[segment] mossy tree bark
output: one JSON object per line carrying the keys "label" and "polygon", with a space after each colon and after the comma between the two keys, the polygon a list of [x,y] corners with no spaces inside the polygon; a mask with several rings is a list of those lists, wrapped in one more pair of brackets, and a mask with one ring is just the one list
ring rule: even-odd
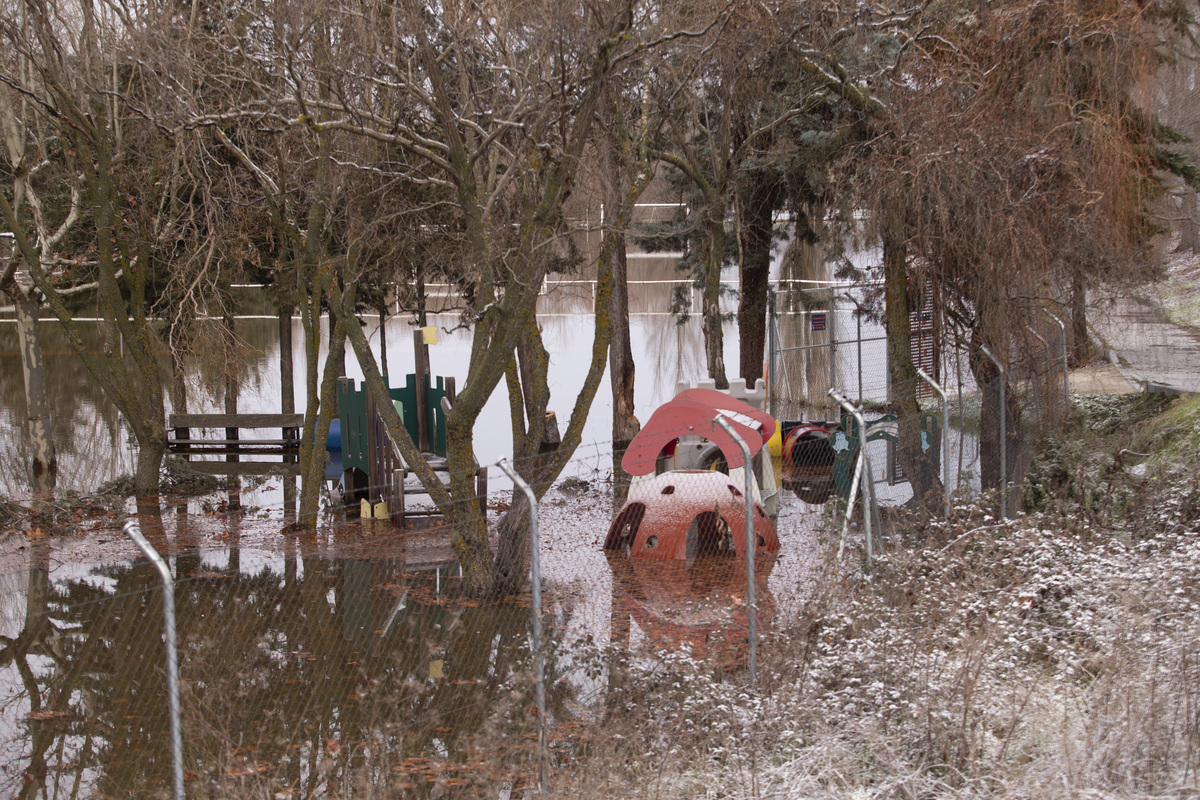
{"label": "mossy tree bark", "polygon": [[[938,474],[938,465],[921,447],[921,411],[917,397],[920,380],[912,357],[910,304],[911,294],[908,278],[908,264],[903,210],[892,206],[883,210],[881,225],[885,290],[887,345],[891,398],[898,420],[898,445],[900,462],[912,486],[914,499],[926,513],[939,514],[943,508],[943,484]],[[949,453],[942,453],[942,458],[949,458]],[[927,453],[936,452],[931,445]]]}

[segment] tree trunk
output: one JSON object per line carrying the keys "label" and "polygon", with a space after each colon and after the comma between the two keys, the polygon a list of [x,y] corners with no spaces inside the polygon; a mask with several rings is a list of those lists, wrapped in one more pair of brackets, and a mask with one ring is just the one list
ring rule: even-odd
{"label": "tree trunk", "polygon": [[[911,335],[910,294],[907,279],[907,255],[902,211],[887,210],[883,227],[883,258],[885,286],[887,344],[891,399],[898,418],[898,446],[900,462],[913,488],[914,501],[928,514],[939,514],[943,507],[943,484],[938,475],[938,464],[927,454],[937,452],[932,442],[926,451],[922,449],[921,416],[917,393],[920,380],[912,358]],[[949,453],[942,453],[943,458],[949,457]]]}
{"label": "tree trunk", "polygon": [[[318,448],[316,437],[320,407],[320,367],[319,354],[321,341],[319,289],[316,297],[308,296],[301,301],[301,315],[305,352],[305,417],[300,446],[301,482],[300,507],[304,509],[306,500],[314,511],[318,502],[317,487],[308,485],[307,477],[308,471],[307,466],[316,456],[315,452]],[[298,522],[302,530],[306,528],[307,522],[302,517]]]}
{"label": "tree trunk", "polygon": [[739,235],[741,239],[740,289],[738,315],[740,359],[740,375],[751,389],[763,374],[766,334],[767,299],[773,235],[773,215],[778,192],[765,180],[754,185],[751,197],[743,211]]}
{"label": "tree trunk", "polygon": [[[235,318],[230,310],[223,315],[223,325],[225,357],[224,373],[224,410],[227,415],[238,414],[239,385],[238,362],[236,339]],[[230,510],[240,510],[240,474],[229,474],[226,478]],[[239,429],[235,426],[226,429],[226,439],[231,440],[237,439],[240,435]],[[226,456],[226,462],[235,463],[241,460],[239,454],[231,453]]]}
{"label": "tree trunk", "polygon": [[325,448],[315,443],[322,443],[327,439],[330,425],[334,414],[334,404],[332,400],[336,395],[338,379],[344,371],[345,344],[346,340],[345,328],[340,320],[336,321],[331,313],[330,324],[333,335],[323,373],[312,434],[314,445],[309,449],[308,460],[301,463],[302,475],[298,522],[301,528],[307,530],[315,530],[320,499],[320,490],[324,481],[325,459]]}
{"label": "tree trunk", "polygon": [[44,366],[40,339],[39,318],[41,299],[36,290],[31,288],[27,294],[14,284],[8,293],[16,306],[18,338],[22,361],[26,409],[26,428],[30,445],[30,476],[34,497],[38,499],[47,499],[53,495],[56,483],[57,461],[51,427],[50,407],[46,390]]}
{"label": "tree trunk", "polygon": [[1174,252],[1190,252],[1195,253],[1200,246],[1200,226],[1197,221],[1197,208],[1198,192],[1189,190],[1181,199],[1181,209],[1182,213],[1179,226],[1180,238]]}
{"label": "tree trunk", "polygon": [[708,212],[709,216],[705,223],[704,240],[705,251],[702,293],[702,321],[708,377],[715,381],[716,389],[727,389],[729,385],[723,359],[724,340],[720,307],[721,283],[721,269],[723,264],[725,235],[724,224],[725,204],[717,202]]}
{"label": "tree trunk", "polygon": [[1071,367],[1080,367],[1086,365],[1090,359],[1090,344],[1087,327],[1086,304],[1086,281],[1083,269],[1077,267],[1073,273],[1070,302],[1071,320],[1071,349],[1069,361]]}
{"label": "tree trunk", "polygon": [[387,311],[386,292],[378,306],[379,318],[380,358],[381,374],[386,381],[389,377],[388,355],[386,329]]}
{"label": "tree trunk", "polygon": [[280,348],[280,391],[281,413],[286,414],[295,413],[294,362],[294,356],[292,330],[292,322],[293,306],[278,308],[278,325]]}
{"label": "tree trunk", "polygon": [[609,369],[613,403],[612,446],[614,497],[617,503],[623,502],[627,495],[631,477],[621,466],[621,461],[630,443],[640,430],[640,422],[635,414],[635,382],[636,366],[633,358],[629,325],[628,271],[626,244],[624,234],[614,232],[620,239],[613,257],[613,274],[614,282],[611,309],[613,332],[609,353]]}
{"label": "tree trunk", "polygon": [[178,414],[188,414],[187,376],[184,360],[186,328],[186,323],[176,318],[172,320],[168,334],[168,343],[171,361],[171,383],[170,396],[173,413]]}
{"label": "tree trunk", "polygon": [[[295,414],[294,361],[292,330],[292,305],[277,308],[280,355],[280,392],[281,414]],[[283,478],[284,508],[285,519],[290,523],[296,507],[296,477],[286,474]],[[283,460],[292,462],[294,455]]]}
{"label": "tree trunk", "polygon": [[[982,397],[980,424],[980,466],[981,488],[986,491],[1000,488],[1000,441],[1001,385],[1000,374],[996,366],[981,350],[982,340],[977,328],[972,333],[968,363]],[[1006,479],[1010,486],[1014,481],[1018,453],[1022,438],[1019,404],[1011,391],[1005,391]]]}
{"label": "tree trunk", "polygon": [[600,152],[602,173],[605,178],[603,201],[608,223],[601,232],[601,258],[610,258],[613,287],[609,314],[612,324],[612,337],[609,350],[609,371],[613,405],[612,432],[612,472],[615,503],[622,503],[627,495],[631,476],[622,469],[621,462],[629,444],[640,430],[640,423],[635,414],[635,363],[633,358],[629,324],[628,265],[625,229],[626,220],[640,191],[637,185],[630,187],[630,170],[633,165],[624,155],[621,139],[622,128],[615,124],[616,116],[612,107],[605,105],[601,111],[604,127],[600,136]]}

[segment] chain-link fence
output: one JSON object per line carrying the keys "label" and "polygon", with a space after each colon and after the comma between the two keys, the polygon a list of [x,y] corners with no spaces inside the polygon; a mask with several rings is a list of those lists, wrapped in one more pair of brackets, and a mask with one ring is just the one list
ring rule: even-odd
{"label": "chain-link fence", "polygon": [[[380,796],[495,796],[502,786],[537,789],[539,728],[528,589],[496,598],[463,595],[460,568],[445,530],[398,529],[385,519],[334,518],[312,533],[279,535],[279,521],[183,501],[176,507],[129,508],[150,545],[167,560],[173,584],[183,774],[188,796],[231,797]],[[0,783],[8,796],[165,797],[176,794],[162,576],[113,525],[106,511],[95,509],[99,520],[80,520],[102,555],[85,560],[76,543],[38,540],[27,548],[10,539],[1,568],[11,596],[3,633],[3,702],[0,715],[9,731]],[[551,710],[562,696],[550,691]]]}
{"label": "chain-link fence", "polygon": [[[187,795],[217,797],[507,797],[543,792],[590,753],[593,725],[637,711],[639,692],[677,690],[654,682],[686,660],[752,693],[757,661],[771,653],[773,629],[797,619],[835,540],[858,553],[888,547],[886,523],[873,509],[914,499],[937,513],[960,496],[1017,485],[1039,434],[1059,424],[1065,408],[1061,340],[1053,321],[1029,331],[1031,343],[991,357],[942,332],[934,363],[918,360],[916,377],[890,385],[879,327],[835,304],[822,324],[816,306],[775,313],[771,395],[780,429],[776,440],[751,413],[723,415],[735,435],[718,431],[709,410],[676,431],[668,427],[630,462],[635,476],[627,497],[615,498],[609,484],[573,478],[560,483],[515,524],[497,526],[501,515],[524,501],[503,488],[505,471],[487,465],[488,570],[537,540],[535,582],[522,573],[493,592],[463,592],[463,571],[476,566],[459,535],[437,524],[432,502],[406,487],[406,528],[398,529],[368,501],[361,516],[332,509],[315,532],[281,533],[279,518],[257,519],[239,484],[220,496],[111,508],[78,506],[69,519],[101,555],[80,556],[75,540],[9,537],[0,560],[9,598],[1,632],[2,721],[9,730],[0,782],[11,796],[156,797],[175,794],[177,751]],[[179,710],[174,716],[162,574],[114,526],[126,514],[134,517],[171,576]],[[612,454],[580,448],[579,463],[604,463]],[[750,473],[743,469],[742,442],[752,453]],[[1003,509],[1011,514],[1018,499],[1010,488]],[[178,752],[173,746],[173,718],[182,734]]]}
{"label": "chain-link fence", "polygon": [[[1008,485],[1010,496],[1033,458],[1033,446],[1043,433],[1061,428],[1069,406],[1065,326],[1049,311],[1026,326],[999,357],[975,343],[967,333],[941,317],[929,298],[909,315],[912,363],[918,374],[896,382],[889,366],[887,332],[874,312],[881,286],[874,284],[784,283],[773,292],[768,332],[769,407],[781,424],[799,497],[820,500],[836,481],[824,474],[831,469],[845,487],[858,444],[838,445],[837,435],[857,439],[849,413],[832,399],[831,390],[840,393],[863,413],[867,429],[865,449],[878,485],[877,500],[894,505],[916,497],[933,509],[937,496],[972,496]],[[1006,497],[1005,510],[1018,500],[1015,496]],[[785,434],[797,430],[790,445]]]}

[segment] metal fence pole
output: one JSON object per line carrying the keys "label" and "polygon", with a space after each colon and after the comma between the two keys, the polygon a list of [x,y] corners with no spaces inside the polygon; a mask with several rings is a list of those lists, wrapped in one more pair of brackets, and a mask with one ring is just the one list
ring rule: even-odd
{"label": "metal fence pole", "polygon": [[827,325],[829,332],[829,385],[832,389],[837,386],[837,341],[836,318],[833,312],[834,303],[831,291],[830,296],[829,309],[827,312]]}
{"label": "metal fence pole", "polygon": [[745,527],[744,541],[747,567],[747,589],[749,648],[749,664],[751,683],[755,684],[757,680],[756,654],[757,650],[756,625],[755,574],[754,558],[757,545],[757,535],[754,529],[753,503],[753,474],[750,450],[746,442],[736,432],[725,417],[718,415],[715,421],[738,445],[742,451],[744,459],[743,469],[744,473]]}
{"label": "metal fence pole", "polygon": [[852,509],[858,493],[863,469],[863,452],[861,448],[855,462],[855,467],[850,485],[850,490],[843,516],[843,522],[837,557],[839,564],[843,555]]}
{"label": "metal fence pole", "polygon": [[857,356],[858,398],[858,402],[860,406],[863,401],[863,373],[862,350],[862,334],[861,309],[856,310],[857,336]]}
{"label": "metal fence pole", "polygon": [[1000,400],[999,423],[1000,475],[1000,519],[1006,519],[1007,492],[1006,425],[1007,410],[1006,405],[1006,371],[998,360],[986,346],[981,345],[980,350],[997,368],[999,372],[999,388]]}
{"label": "metal fence pole", "polygon": [[919,367],[915,369],[919,377],[928,383],[935,391],[939,395],[942,413],[942,452],[943,478],[945,502],[945,514],[949,517],[951,504],[949,481],[949,409],[947,396],[941,386]]}
{"label": "metal fence pole", "polygon": [[123,531],[152,563],[160,575],[163,585],[164,640],[167,660],[167,680],[170,732],[173,768],[174,797],[178,800],[184,799],[184,776],[178,680],[178,657],[176,645],[176,630],[173,577],[167,564],[141,532],[136,520],[128,520],[123,527]]}
{"label": "metal fence pole", "polygon": [[1069,364],[1067,348],[1067,336],[1065,324],[1061,319],[1048,310],[1043,309],[1048,316],[1059,326],[1062,338],[1062,357],[1063,373],[1064,395],[1064,407],[1069,413],[1070,405],[1069,376]]}
{"label": "metal fence pole", "polygon": [[767,367],[768,391],[768,410],[773,416],[778,416],[777,400],[776,367],[777,347],[778,349],[776,320],[777,316],[776,309],[776,298],[774,289],[768,289],[768,322],[767,326],[768,342],[768,363]]}
{"label": "metal fence pole", "polygon": [[532,627],[534,659],[536,702],[538,714],[538,773],[540,797],[548,797],[548,790],[546,776],[546,732],[545,727],[546,705],[544,679],[544,655],[542,649],[542,618],[541,595],[540,546],[538,527],[538,505],[536,496],[526,481],[520,476],[506,459],[501,459],[497,465],[513,482],[515,487],[524,493],[529,503],[530,529],[532,616]]}
{"label": "metal fence pole", "polygon": [[[863,492],[864,508],[864,528],[866,540],[867,562],[867,570],[871,570],[873,563],[872,520],[875,512],[874,501],[873,479],[869,455],[867,453],[867,440],[866,424],[860,409],[849,403],[847,399],[835,390],[831,388],[828,393],[840,406],[855,418],[859,427],[859,451],[864,467],[862,471],[864,486]],[[847,506],[847,516],[851,513],[853,507]]]}

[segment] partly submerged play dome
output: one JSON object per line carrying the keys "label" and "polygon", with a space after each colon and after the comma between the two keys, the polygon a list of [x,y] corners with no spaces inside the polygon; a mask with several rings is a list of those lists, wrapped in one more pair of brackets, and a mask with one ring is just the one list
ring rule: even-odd
{"label": "partly submerged play dome", "polygon": [[[707,554],[725,554],[745,557],[745,501],[743,489],[734,484],[726,474],[710,471],[670,471],[648,480],[632,492],[610,527],[605,543],[605,550],[624,551],[633,557],[667,559],[688,559]],[[753,524],[756,543],[755,552],[776,552],[779,548],[779,542],[772,522],[758,502],[753,505]]]}

